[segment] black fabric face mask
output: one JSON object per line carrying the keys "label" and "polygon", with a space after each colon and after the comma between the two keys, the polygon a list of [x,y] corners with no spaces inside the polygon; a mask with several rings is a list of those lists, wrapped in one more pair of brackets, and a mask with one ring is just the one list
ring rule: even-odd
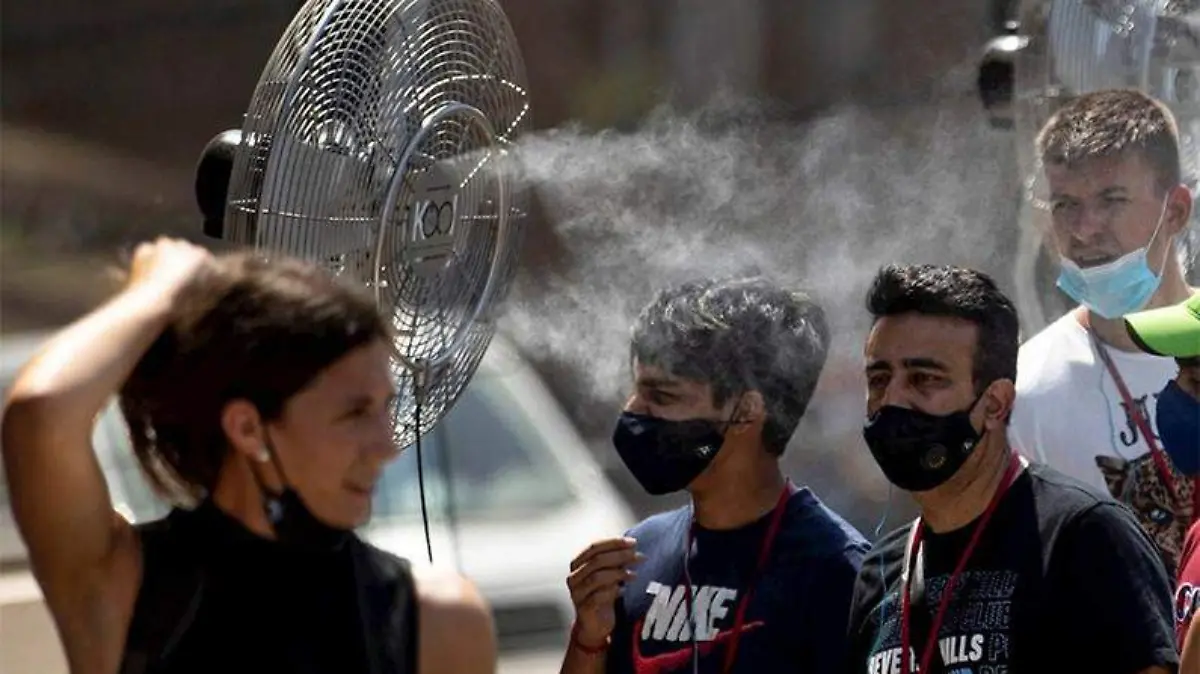
{"label": "black fabric face mask", "polygon": [[353,531],[332,527],[319,520],[306,506],[298,493],[288,483],[273,446],[268,443],[265,448],[284,486],[283,490],[277,493],[268,489],[256,471],[252,470],[262,495],[262,506],[267,519],[271,525],[277,541],[283,544],[315,551],[338,551],[353,535]]}
{"label": "black fabric face mask", "polygon": [[972,426],[970,413],[978,402],[979,397],[967,409],[940,416],[911,409],[888,405],[883,407],[867,418],[863,431],[864,439],[875,460],[888,480],[897,487],[908,492],[928,491],[944,484],[959,471],[983,436]]}
{"label": "black fabric face mask", "polygon": [[683,490],[709,466],[724,443],[724,433],[719,422],[703,419],[675,421],[623,411],[619,418],[612,439],[614,446],[625,465],[646,492],[652,495],[663,495]]}

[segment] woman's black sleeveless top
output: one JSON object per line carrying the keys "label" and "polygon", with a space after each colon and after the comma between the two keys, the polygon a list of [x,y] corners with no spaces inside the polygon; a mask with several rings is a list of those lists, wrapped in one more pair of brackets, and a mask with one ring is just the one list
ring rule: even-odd
{"label": "woman's black sleeveless top", "polygon": [[417,674],[417,602],[409,564],[354,537],[335,550],[312,550],[258,537],[207,501],[193,511],[174,510],[166,518],[138,526],[143,556],[142,581],[128,633],[121,674],[277,673],[282,674]]}

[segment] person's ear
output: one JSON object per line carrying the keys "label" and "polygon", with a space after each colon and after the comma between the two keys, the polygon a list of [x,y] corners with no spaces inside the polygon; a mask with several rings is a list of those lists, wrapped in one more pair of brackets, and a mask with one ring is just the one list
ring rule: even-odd
{"label": "person's ear", "polygon": [[240,399],[231,401],[223,408],[221,416],[221,425],[228,444],[235,454],[246,459],[256,478],[270,489],[277,490],[282,487],[283,479],[271,454],[273,448],[270,444],[267,426],[256,407],[248,401]]}
{"label": "person's ear", "polygon": [[765,401],[760,392],[751,390],[744,393],[738,398],[734,400],[731,414],[729,432],[736,434],[746,433],[758,428],[766,421],[766,410]]}
{"label": "person's ear", "polygon": [[1164,221],[1163,225],[1170,237],[1175,237],[1186,231],[1194,208],[1194,198],[1189,189],[1184,185],[1177,185],[1168,192],[1164,215]]}
{"label": "person's ear", "polygon": [[978,406],[979,413],[982,417],[982,428],[987,431],[993,431],[1006,432],[1006,428],[1010,419],[1016,396],[1014,383],[1008,379],[1000,379],[991,383],[983,393]]}
{"label": "person's ear", "polygon": [[224,434],[231,448],[237,453],[253,462],[260,463],[269,460],[265,441],[266,433],[265,425],[256,407],[248,401],[239,399],[226,404],[221,413],[221,423]]}

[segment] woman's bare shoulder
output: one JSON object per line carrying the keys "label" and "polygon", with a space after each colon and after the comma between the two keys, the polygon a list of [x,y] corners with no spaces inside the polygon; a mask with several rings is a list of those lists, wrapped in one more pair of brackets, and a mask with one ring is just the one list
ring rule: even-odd
{"label": "woman's bare shoulder", "polygon": [[495,631],[490,606],[473,582],[452,570],[413,564],[413,574],[419,608],[418,625],[420,664],[420,674],[460,673],[465,674],[490,673],[495,671],[497,652]]}

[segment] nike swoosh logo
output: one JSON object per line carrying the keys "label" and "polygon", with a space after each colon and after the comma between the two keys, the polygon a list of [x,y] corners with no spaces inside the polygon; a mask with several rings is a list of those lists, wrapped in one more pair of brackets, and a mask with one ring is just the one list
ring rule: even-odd
{"label": "nike swoosh logo", "polygon": [[[692,658],[692,644],[679,649],[648,657],[642,656],[639,644],[644,618],[637,621],[632,632],[632,649],[634,670],[635,674],[664,674],[678,670],[689,664]],[[730,629],[718,632],[712,640],[696,642],[700,657],[708,656],[717,644],[729,641],[734,634],[734,630]],[[765,621],[753,621],[743,625],[741,629],[742,634],[765,625]]]}

